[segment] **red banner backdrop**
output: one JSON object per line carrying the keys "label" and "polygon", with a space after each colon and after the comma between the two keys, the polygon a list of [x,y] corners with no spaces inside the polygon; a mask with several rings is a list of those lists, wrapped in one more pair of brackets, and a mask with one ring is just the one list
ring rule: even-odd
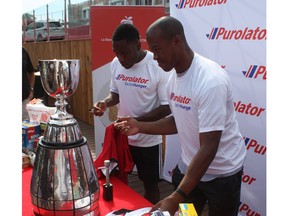
{"label": "red banner backdrop", "polygon": [[109,62],[113,59],[114,55],[112,51],[112,44],[111,40],[112,34],[115,28],[122,22],[129,22],[136,26],[139,31],[141,39],[143,49],[148,49],[148,46],[146,42],[146,38],[145,34],[147,29],[150,24],[160,17],[165,15],[165,6],[91,6],[90,18],[91,22],[91,28],[92,50],[92,71],[99,67]]}
{"label": "red banner backdrop", "polygon": [[[104,98],[109,93],[110,71],[110,63],[115,56],[112,50],[112,43],[111,39],[114,29],[121,23],[128,22],[136,26],[139,31],[143,50],[144,49],[149,49],[146,41],[146,31],[150,24],[165,14],[165,6],[91,6],[90,15],[91,27],[92,61],[93,93],[93,103]],[[94,122],[96,155],[98,156],[102,149],[102,145],[104,138],[105,129],[111,121],[109,119],[107,112],[101,117],[94,117]]]}

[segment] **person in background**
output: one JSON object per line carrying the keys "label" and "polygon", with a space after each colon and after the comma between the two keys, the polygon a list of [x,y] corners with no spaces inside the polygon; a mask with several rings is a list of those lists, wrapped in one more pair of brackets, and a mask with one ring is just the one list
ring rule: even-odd
{"label": "person in background", "polygon": [[140,133],[153,134],[174,134],[178,132],[181,148],[181,157],[172,175],[172,181],[176,191],[152,207],[151,212],[157,210],[168,211],[172,216],[177,211],[180,203],[193,203],[199,216],[207,202],[210,216],[237,216],[240,203],[240,197],[242,173],[246,154],[245,144],[238,125],[234,108],[231,84],[227,73],[217,63],[202,56],[191,49],[186,40],[183,27],[180,21],[172,17],[162,17],[150,25],[146,33],[146,38],[155,60],[164,71],[169,71],[174,68],[176,72],[170,77],[168,86],[169,100],[172,116],[153,122],[140,122],[135,119],[127,117],[119,118],[123,122],[115,123],[115,127],[119,127],[122,133],[129,135]]}
{"label": "person in background", "polygon": [[29,117],[28,112],[26,108],[26,106],[33,97],[34,92],[35,76],[34,72],[35,72],[33,65],[30,58],[29,54],[25,48],[23,46],[22,48],[22,121],[25,120],[29,120]]}
{"label": "person in background", "polygon": [[[140,37],[137,29],[133,24],[122,23],[114,30],[112,38],[112,49],[116,56],[111,63],[111,74],[110,91],[107,97],[100,101],[94,103],[94,114],[101,117],[107,108],[118,104],[118,115],[125,116],[131,116],[140,121],[154,121],[163,118],[171,113],[168,103],[166,90],[166,86],[169,75],[162,70],[153,59],[153,54],[147,50],[141,49]],[[160,175],[159,171],[162,167],[161,156],[162,135],[156,135],[138,134],[128,137],[128,142],[132,157],[137,169],[139,178],[143,181],[145,190],[144,197],[152,203],[157,203],[160,199],[160,194],[158,186]]]}

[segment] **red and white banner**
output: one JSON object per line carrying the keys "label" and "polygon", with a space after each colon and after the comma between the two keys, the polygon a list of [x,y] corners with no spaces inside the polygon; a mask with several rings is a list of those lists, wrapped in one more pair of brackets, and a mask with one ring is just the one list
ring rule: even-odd
{"label": "red and white banner", "polygon": [[[266,2],[259,0],[252,1],[246,0],[239,1],[225,0],[212,1],[206,0],[170,0],[170,14],[181,21],[184,26],[185,34],[189,44],[194,51],[211,59],[219,63],[229,74],[232,81],[234,93],[234,103],[241,131],[244,137],[247,151],[247,157],[242,180],[242,186],[241,205],[239,211],[239,215],[246,216],[262,216],[266,215],[266,72]],[[177,151],[178,142],[177,135],[166,137],[166,156],[163,175],[167,180],[171,180],[170,174],[180,156],[174,156]]]}
{"label": "red and white banner", "polygon": [[[165,15],[165,6],[91,6],[90,16],[91,24],[92,55],[93,98],[93,103],[106,97],[109,92],[109,85],[111,76],[110,73],[110,64],[115,55],[112,50],[112,42],[111,38],[114,30],[121,22],[129,22],[136,26],[140,34],[140,38],[143,49],[149,49],[146,40],[146,31],[149,25],[160,17]],[[102,117],[94,117],[94,122],[96,155],[98,156],[102,149],[102,144],[104,139],[105,129],[111,122],[109,119],[109,113],[107,110]]]}

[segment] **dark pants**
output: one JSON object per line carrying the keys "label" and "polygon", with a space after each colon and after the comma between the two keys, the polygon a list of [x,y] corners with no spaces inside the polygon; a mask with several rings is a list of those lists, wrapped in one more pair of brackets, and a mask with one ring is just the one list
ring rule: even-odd
{"label": "dark pants", "polygon": [[159,151],[160,145],[155,145],[157,146],[147,147],[141,147],[129,146],[133,159],[137,169],[139,178],[143,181],[145,190],[144,197],[152,203],[155,204],[160,200],[160,193],[158,185],[159,179]]}
{"label": "dark pants", "polygon": [[[208,203],[209,211],[209,216],[237,216],[240,203],[240,197],[242,176],[243,169],[237,173],[231,176],[221,178],[217,178],[207,182],[200,182],[196,187],[188,196],[187,200],[183,201],[189,203],[193,203],[193,204],[199,216],[201,214],[206,203]],[[180,171],[177,165],[173,172],[172,178],[172,182],[175,188],[176,189],[184,176]]]}

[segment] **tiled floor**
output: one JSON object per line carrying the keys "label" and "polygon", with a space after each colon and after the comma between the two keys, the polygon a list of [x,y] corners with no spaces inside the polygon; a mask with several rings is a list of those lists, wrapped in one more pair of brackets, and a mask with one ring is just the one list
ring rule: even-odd
{"label": "tiled floor", "polygon": [[[77,120],[78,123],[80,127],[82,134],[87,140],[87,142],[90,148],[93,159],[96,159],[95,150],[95,141],[94,130],[93,126],[90,125],[79,120]],[[144,195],[144,189],[143,184],[138,178],[137,173],[133,173],[128,176],[128,185],[134,190],[142,196]],[[171,183],[165,180],[163,180],[159,182],[160,194],[160,198],[162,199],[172,193],[174,189]],[[208,209],[206,206],[201,216],[208,216]]]}

